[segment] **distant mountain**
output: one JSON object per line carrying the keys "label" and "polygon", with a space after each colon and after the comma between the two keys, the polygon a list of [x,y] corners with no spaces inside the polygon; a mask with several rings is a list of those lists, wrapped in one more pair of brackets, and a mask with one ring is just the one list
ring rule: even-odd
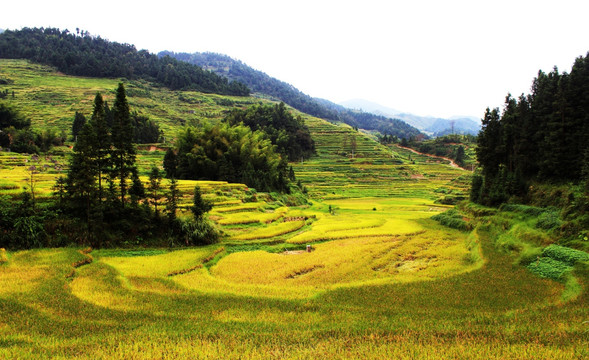
{"label": "distant mountain", "polygon": [[351,108],[370,112],[389,117],[394,117],[402,120],[422,131],[430,135],[439,136],[453,133],[460,134],[468,134],[477,135],[480,129],[480,122],[476,117],[462,116],[454,116],[447,119],[443,118],[418,116],[410,113],[404,113],[399,111],[376,103],[361,99],[354,99],[339,103],[342,105]]}
{"label": "distant mountain", "polygon": [[328,120],[344,122],[352,126],[369,130],[376,130],[382,133],[394,135],[404,138],[420,135],[419,130],[403,121],[385,116],[362,111],[351,110],[326,100],[313,98],[303,93],[293,86],[252,68],[240,61],[225,55],[213,53],[175,53],[164,50],[157,55],[161,57],[167,56],[196,65],[232,80],[242,82],[254,92],[279,100],[305,113]]}

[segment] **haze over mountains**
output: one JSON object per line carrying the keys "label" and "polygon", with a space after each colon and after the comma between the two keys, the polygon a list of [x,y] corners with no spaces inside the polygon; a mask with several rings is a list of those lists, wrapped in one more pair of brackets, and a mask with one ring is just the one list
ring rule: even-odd
{"label": "haze over mountains", "polygon": [[441,118],[429,116],[421,116],[409,113],[405,113],[399,110],[388,107],[368,100],[360,99],[353,99],[341,102],[341,105],[351,109],[356,109],[388,117],[395,118],[405,121],[410,125],[430,135],[439,136],[445,135],[451,133],[477,135],[480,129],[480,119],[469,116],[454,116],[450,118]]}
{"label": "haze over mountains", "polygon": [[376,130],[383,134],[393,135],[406,138],[419,135],[420,132],[416,126],[412,125],[396,116],[364,110],[351,109],[324,99],[314,98],[302,92],[291,85],[270,76],[226,55],[211,53],[175,53],[164,50],[157,55],[161,57],[168,56],[197,65],[206,70],[210,70],[219,75],[226,77],[231,81],[238,81],[247,85],[254,93],[263,94],[282,101],[299,110],[315,116],[334,121],[345,122],[351,126],[371,130]]}

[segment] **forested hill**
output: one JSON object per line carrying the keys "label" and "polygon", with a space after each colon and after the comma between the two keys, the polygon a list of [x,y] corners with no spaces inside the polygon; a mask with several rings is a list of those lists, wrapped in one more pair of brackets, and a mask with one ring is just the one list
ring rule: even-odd
{"label": "forested hill", "polygon": [[205,69],[210,70],[231,80],[242,82],[255,92],[276,98],[301,111],[311,115],[333,121],[342,121],[352,126],[369,130],[377,130],[384,134],[394,135],[403,138],[420,135],[420,131],[398,119],[393,119],[369,113],[351,110],[335,104],[326,100],[312,98],[291,85],[270,76],[226,55],[211,53],[176,53],[165,51],[158,53],[160,57],[170,56],[182,61],[201,66]]}
{"label": "forested hill", "polygon": [[556,67],[551,73],[539,72],[532,86],[532,93],[514,98],[508,94],[502,113],[499,109],[487,109],[482,122],[482,129],[478,137],[477,156],[482,169],[481,176],[476,176],[473,180],[472,199],[483,204],[497,205],[514,196],[524,196],[529,187],[530,182],[585,182],[586,186],[585,191],[589,191],[589,53],[585,58],[581,57],[577,58],[570,73],[560,73]]}
{"label": "forested hill", "polygon": [[248,96],[250,91],[245,85],[239,82],[229,82],[226,78],[209,71],[205,71],[201,67],[174,59],[170,57],[159,57],[144,50],[138,51],[133,45],[111,42],[83,31],[74,33],[53,28],[24,28],[16,31],[6,30],[0,34],[0,58],[15,59],[25,59],[42,64],[54,66],[60,71],[66,74],[79,76],[135,79],[140,78],[158,83],[173,90],[188,89],[204,92],[229,95]]}

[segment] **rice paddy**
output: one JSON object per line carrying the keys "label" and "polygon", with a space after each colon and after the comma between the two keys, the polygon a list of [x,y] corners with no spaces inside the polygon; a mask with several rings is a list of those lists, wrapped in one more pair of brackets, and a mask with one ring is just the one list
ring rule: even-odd
{"label": "rice paddy", "polygon": [[[286,196],[258,193],[244,185],[217,181],[179,181],[181,216],[188,216],[192,190],[198,183],[205,197],[215,204],[208,216],[225,234],[220,244],[197,248],[148,249],[87,249],[67,248],[0,252],[0,359],[76,358],[81,359],[315,359],[319,358],[406,359],[580,359],[589,357],[588,269],[571,269],[580,290],[573,296],[564,296],[567,284],[537,276],[495,246],[502,234],[487,220],[473,223],[473,232],[448,229],[429,218],[452,207],[439,202],[449,194],[458,198],[467,194],[470,173],[396,147],[386,148],[347,126],[305,116],[317,145],[317,156],[291,165],[309,193],[309,204],[291,207]],[[31,187],[30,162],[36,160],[41,171],[32,174],[34,190],[40,199],[51,197],[51,186],[68,164],[64,154],[34,160],[29,156],[0,152],[0,195],[16,196]],[[39,76],[14,82],[38,86],[47,80],[44,92],[54,91],[47,85],[59,80],[65,89],[89,88],[83,96],[72,90],[66,90],[72,104],[58,103],[73,110],[81,98],[90,101],[96,88],[114,89],[116,80],[77,79],[45,71],[46,80]],[[164,98],[158,107],[170,110],[161,117],[173,116],[171,98],[188,97],[209,104],[215,96],[195,93],[171,93],[149,88]],[[162,160],[163,152],[141,151],[139,158],[142,180],[152,165]],[[36,65],[2,60],[3,70],[12,65],[11,74],[43,71]],[[60,95],[39,97],[31,89],[26,98],[35,101],[56,102]],[[59,121],[49,109],[39,108],[38,121],[42,121],[45,109],[53,121]],[[211,106],[209,111],[219,114],[223,109]],[[141,97],[147,104],[153,97]]]}

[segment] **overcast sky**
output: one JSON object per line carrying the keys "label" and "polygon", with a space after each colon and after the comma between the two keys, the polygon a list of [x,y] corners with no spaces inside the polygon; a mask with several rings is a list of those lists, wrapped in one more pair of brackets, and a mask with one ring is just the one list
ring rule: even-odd
{"label": "overcast sky", "polygon": [[179,52],[216,52],[226,54],[270,75],[293,85],[305,93],[337,102],[358,98],[365,99],[406,112],[444,117],[462,115],[481,117],[486,107],[501,107],[507,93],[529,93],[530,86],[539,69],[549,72],[555,64],[562,71],[569,71],[576,57],[586,55],[589,50],[588,0],[535,1],[501,0],[486,1],[420,0],[405,1],[341,0],[337,1],[307,0],[287,1],[271,0],[143,1],[37,1],[15,0],[3,2],[0,17],[0,29],[18,29],[24,27],[56,27],[74,32],[77,27],[112,41],[133,44],[154,53],[164,50]]}

